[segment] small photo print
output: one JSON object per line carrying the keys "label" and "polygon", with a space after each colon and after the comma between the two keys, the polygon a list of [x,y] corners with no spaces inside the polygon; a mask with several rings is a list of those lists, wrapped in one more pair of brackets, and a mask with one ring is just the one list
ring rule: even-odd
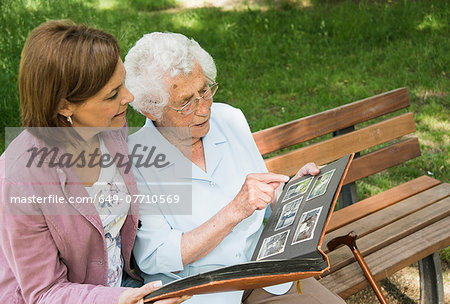
{"label": "small photo print", "polygon": [[301,197],[297,199],[284,205],[279,218],[277,224],[275,228],[275,231],[286,227],[290,225],[294,222],[296,215],[303,197]]}
{"label": "small photo print", "polygon": [[280,233],[269,237],[264,239],[263,243],[260,249],[260,251],[258,255],[257,260],[260,260],[265,258],[271,256],[284,252],[286,243],[290,230],[286,230],[286,231]]}
{"label": "small photo print", "polygon": [[298,195],[302,194],[306,192],[313,178],[314,177],[310,177],[310,178],[304,180],[297,183],[291,185],[286,193],[285,197],[283,198],[283,202],[297,195]]}
{"label": "small photo print", "polygon": [[320,207],[315,209],[308,211],[302,214],[293,239],[292,245],[298,243],[313,239],[314,235],[314,231],[321,213],[322,207]]}
{"label": "small photo print", "polygon": [[332,170],[327,172],[318,177],[313,187],[307,198],[307,200],[309,200],[317,197],[323,195],[326,191],[329,183],[332,177],[335,170],[335,169]]}

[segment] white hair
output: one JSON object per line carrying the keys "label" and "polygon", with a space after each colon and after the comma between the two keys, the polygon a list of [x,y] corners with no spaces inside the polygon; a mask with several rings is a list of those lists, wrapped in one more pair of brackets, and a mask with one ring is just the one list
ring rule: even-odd
{"label": "white hair", "polygon": [[128,89],[132,92],[135,98],[131,104],[135,109],[141,113],[146,112],[158,119],[162,116],[163,108],[168,104],[170,88],[167,78],[171,79],[183,72],[186,76],[193,71],[194,63],[197,62],[201,67],[205,76],[215,82],[217,71],[213,58],[193,39],[188,39],[185,35],[174,33],[168,33],[154,32],[145,35],[131,48],[125,58],[126,79],[125,84]]}

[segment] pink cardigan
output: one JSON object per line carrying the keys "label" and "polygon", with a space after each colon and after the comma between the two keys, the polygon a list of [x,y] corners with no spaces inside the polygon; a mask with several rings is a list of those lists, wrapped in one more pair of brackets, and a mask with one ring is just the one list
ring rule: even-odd
{"label": "pink cardigan", "polygon": [[[108,268],[106,243],[101,220],[92,204],[14,204],[8,203],[11,197],[43,197],[55,195],[69,199],[69,197],[89,197],[73,168],[50,168],[44,164],[40,169],[35,166],[26,167],[30,155],[26,150],[33,147],[39,148],[46,145],[27,131],[23,131],[9,146],[0,159],[0,303],[117,303],[120,294],[125,289],[106,287]],[[130,271],[130,259],[138,224],[138,206],[131,203],[129,213],[121,231],[122,254],[125,266],[124,270],[133,278],[140,279]],[[106,131],[102,135],[111,155],[119,152],[127,156],[126,131]],[[138,194],[132,171],[126,174],[123,167],[119,169],[131,195]]]}

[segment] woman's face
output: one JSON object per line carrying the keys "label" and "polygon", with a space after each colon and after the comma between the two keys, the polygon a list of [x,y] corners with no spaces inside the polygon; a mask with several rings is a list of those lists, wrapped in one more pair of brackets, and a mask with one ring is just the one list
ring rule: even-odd
{"label": "woman's face", "polygon": [[72,115],[71,113],[72,127],[121,127],[125,124],[126,118],[126,111],[128,104],[133,101],[134,97],[127,89],[124,84],[125,75],[125,71],[122,60],[119,59],[116,69],[108,83],[96,94],[80,104],[71,104]]}
{"label": "woman's face", "polygon": [[188,76],[181,74],[171,80],[170,89],[170,99],[168,105],[164,108],[162,118],[154,122],[157,127],[185,127],[189,128],[192,138],[192,144],[198,141],[209,132],[209,128],[210,111],[212,100],[208,100],[200,99],[197,103],[195,110],[186,116],[170,108],[180,109],[184,105],[193,98],[201,96],[208,84],[208,82],[199,64],[196,62],[193,70]]}

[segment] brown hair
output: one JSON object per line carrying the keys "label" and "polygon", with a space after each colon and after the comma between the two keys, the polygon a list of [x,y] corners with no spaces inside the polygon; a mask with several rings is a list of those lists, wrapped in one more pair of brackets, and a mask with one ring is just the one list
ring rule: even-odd
{"label": "brown hair", "polygon": [[22,54],[19,73],[19,83],[20,101],[22,113],[22,123],[24,127],[55,127],[70,126],[65,117],[57,113],[61,101],[65,99],[73,103],[80,103],[99,92],[111,78],[115,70],[120,54],[118,43],[114,36],[103,31],[82,25],[78,25],[69,20],[58,20],[44,23],[33,30],[27,38]]}

